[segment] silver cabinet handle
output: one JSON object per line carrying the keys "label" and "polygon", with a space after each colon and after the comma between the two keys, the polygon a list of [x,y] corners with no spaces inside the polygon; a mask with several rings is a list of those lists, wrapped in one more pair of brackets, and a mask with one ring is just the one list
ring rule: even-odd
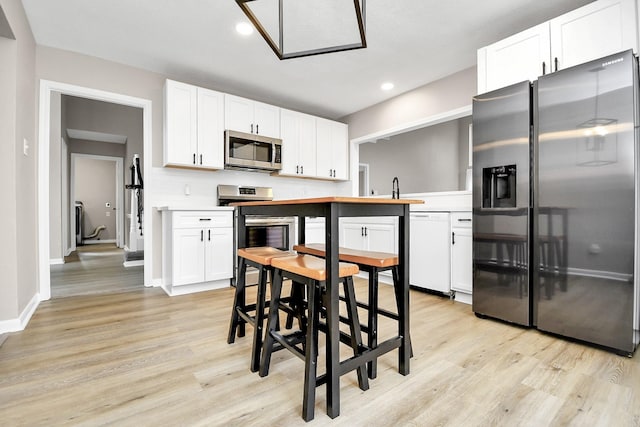
{"label": "silver cabinet handle", "polygon": [[196,153],[194,153],[193,156],[193,163],[195,166],[196,162]]}
{"label": "silver cabinet handle", "polygon": [[204,241],[204,230],[201,230],[201,241]]}
{"label": "silver cabinet handle", "polygon": [[458,221],[461,222],[470,222],[473,220],[469,218],[459,218]]}
{"label": "silver cabinet handle", "polygon": [[455,244],[455,232],[452,232],[452,245]]}
{"label": "silver cabinet handle", "polygon": [[210,221],[213,219],[209,218],[200,218],[199,221]]}
{"label": "silver cabinet handle", "polygon": [[201,153],[200,155],[200,165],[204,164],[203,163],[203,157]]}
{"label": "silver cabinet handle", "polygon": [[254,129],[253,131],[254,127],[253,122],[251,125],[251,133],[254,133]]}
{"label": "silver cabinet handle", "polygon": [[211,241],[211,231],[209,228],[208,233],[208,241]]}
{"label": "silver cabinet handle", "polygon": [[259,134],[259,124],[256,124],[256,134]]}

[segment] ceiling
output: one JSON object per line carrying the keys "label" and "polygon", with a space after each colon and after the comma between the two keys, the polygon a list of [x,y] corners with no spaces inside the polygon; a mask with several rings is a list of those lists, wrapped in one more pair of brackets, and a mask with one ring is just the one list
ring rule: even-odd
{"label": "ceiling", "polygon": [[[37,44],[81,53],[161,73],[175,79],[329,118],[339,118],[469,67],[476,66],[476,49],[591,2],[590,0],[368,0],[366,8],[367,48],[358,50],[280,61],[257,32],[245,38],[234,30],[238,22],[247,20],[234,0],[22,0]],[[387,81],[396,85],[391,91],[381,91],[380,84]],[[275,0],[255,0],[276,3]]]}

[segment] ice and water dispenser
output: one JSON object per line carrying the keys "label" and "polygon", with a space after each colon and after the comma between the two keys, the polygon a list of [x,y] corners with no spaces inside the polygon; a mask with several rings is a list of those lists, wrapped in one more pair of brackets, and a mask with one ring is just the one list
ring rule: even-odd
{"label": "ice and water dispenser", "polygon": [[516,164],[484,168],[483,167],[482,208],[516,208]]}

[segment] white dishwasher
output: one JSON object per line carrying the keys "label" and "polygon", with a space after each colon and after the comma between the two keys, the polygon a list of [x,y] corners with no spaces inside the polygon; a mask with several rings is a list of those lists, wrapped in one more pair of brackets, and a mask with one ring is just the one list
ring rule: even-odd
{"label": "white dishwasher", "polygon": [[451,295],[450,278],[450,212],[411,212],[410,217],[410,285],[440,292]]}

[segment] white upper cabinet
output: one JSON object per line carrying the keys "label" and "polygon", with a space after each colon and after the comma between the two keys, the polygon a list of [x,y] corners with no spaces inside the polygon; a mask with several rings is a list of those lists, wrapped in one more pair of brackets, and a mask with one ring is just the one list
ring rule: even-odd
{"label": "white upper cabinet", "polygon": [[224,94],[203,88],[198,88],[197,93],[197,115],[198,119],[197,130],[198,150],[202,167],[213,168],[224,168]]}
{"label": "white upper cabinet", "polygon": [[346,124],[320,118],[316,118],[316,132],[317,174],[318,178],[334,180],[348,180],[348,155],[349,151],[348,140],[348,128]]}
{"label": "white upper cabinet", "polygon": [[280,110],[278,107],[244,98],[231,95],[225,95],[225,129],[262,135],[271,137],[280,138]]}
{"label": "white upper cabinet", "polygon": [[224,167],[223,160],[224,146],[223,135],[224,111],[223,106],[224,99],[221,93],[183,83],[167,80],[165,86],[165,95],[164,122],[165,126],[164,163],[167,166],[214,169],[220,169]]}
{"label": "white upper cabinet", "polygon": [[525,80],[533,80],[542,75],[628,49],[633,49],[636,53],[638,36],[636,22],[637,12],[634,0],[599,0],[549,21],[478,50],[478,93],[483,93]]}
{"label": "white upper cabinet", "polygon": [[545,23],[478,50],[478,93],[486,92],[526,80],[535,80],[539,76],[550,70],[549,32],[549,23]]}
{"label": "white upper cabinet", "polygon": [[632,49],[637,52],[636,12],[634,0],[600,0],[563,15],[550,21],[551,47],[551,54],[554,65],[553,70],[562,69],[625,50]]}
{"label": "white upper cabinet", "polygon": [[282,145],[282,168],[278,175],[305,177],[316,177],[316,117],[305,114],[289,110],[281,109],[280,121]]}

